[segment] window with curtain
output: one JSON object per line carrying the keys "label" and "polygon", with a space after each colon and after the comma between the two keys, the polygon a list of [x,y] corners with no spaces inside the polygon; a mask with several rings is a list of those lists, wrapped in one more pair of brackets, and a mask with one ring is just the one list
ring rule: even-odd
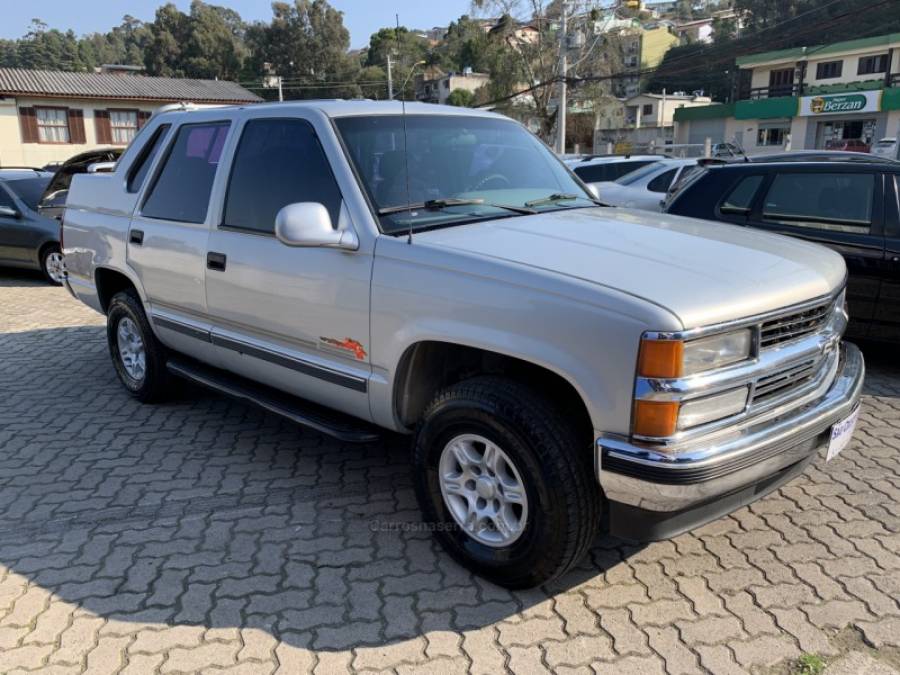
{"label": "window with curtain", "polygon": [[44,108],[36,107],[35,112],[37,124],[39,141],[45,143],[67,143],[70,141],[67,115],[66,109],[56,108]]}
{"label": "window with curtain", "polygon": [[115,144],[128,144],[134,137],[138,128],[137,111],[109,110],[112,141]]}

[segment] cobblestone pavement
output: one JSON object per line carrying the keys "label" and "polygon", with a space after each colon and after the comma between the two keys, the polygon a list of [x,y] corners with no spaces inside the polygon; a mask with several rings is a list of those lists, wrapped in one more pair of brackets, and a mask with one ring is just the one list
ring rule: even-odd
{"label": "cobblestone pavement", "polygon": [[834,463],[818,463],[799,479],[747,509],[675,539],[641,548],[616,540],[599,540],[580,569],[548,588],[512,593],[475,578],[449,560],[421,528],[408,477],[407,442],[399,437],[365,447],[343,445],[230,400],[192,389],[167,405],[143,406],[130,399],[116,381],[107,357],[101,317],[76,303],[64,291],[12,272],[0,274],[0,672],[254,673],[341,672],[349,669],[438,672],[538,672],[685,673],[790,672],[803,653],[823,657],[835,673],[892,672],[900,665],[900,375],[888,356],[869,356],[870,372],[860,427],[852,446]]}

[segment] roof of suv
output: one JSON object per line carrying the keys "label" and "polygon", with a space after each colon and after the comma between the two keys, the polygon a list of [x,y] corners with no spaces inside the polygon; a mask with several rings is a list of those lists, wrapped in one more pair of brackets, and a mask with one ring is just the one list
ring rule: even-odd
{"label": "roof of suv", "polygon": [[[399,115],[404,112],[409,115],[450,115],[476,117],[487,117],[501,119],[510,119],[505,116],[487,110],[416,102],[385,101],[380,101],[357,99],[353,100],[331,99],[311,99],[311,100],[259,103],[243,106],[212,107],[219,110],[239,109],[254,110],[277,108],[288,110],[300,108],[305,109],[311,108],[316,109],[330,117],[373,115]],[[175,108],[158,114],[188,114],[197,111],[209,110],[209,108],[187,106],[181,109]]]}

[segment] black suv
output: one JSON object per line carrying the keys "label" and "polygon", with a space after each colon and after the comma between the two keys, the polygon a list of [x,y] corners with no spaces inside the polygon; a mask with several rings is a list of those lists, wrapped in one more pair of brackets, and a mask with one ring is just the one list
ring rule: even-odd
{"label": "black suv", "polygon": [[900,166],[896,163],[831,162],[750,163],[710,167],[691,177],[669,199],[665,209],[668,213],[736,224],[801,238],[828,246],[844,256],[849,270],[848,297],[851,319],[848,335],[879,340],[900,341]]}

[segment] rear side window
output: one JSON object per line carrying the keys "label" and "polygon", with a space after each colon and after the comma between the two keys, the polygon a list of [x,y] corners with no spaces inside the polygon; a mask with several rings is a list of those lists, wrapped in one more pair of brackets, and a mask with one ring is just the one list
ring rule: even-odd
{"label": "rear side window", "polygon": [[205,220],[213,182],[229,126],[228,121],[215,123],[182,125],[179,129],[170,150],[143,206],[142,213],[146,217],[184,222],[201,223]]}
{"label": "rear side window", "polygon": [[672,169],[667,171],[653,179],[649,182],[647,187],[651,192],[665,193],[671,184],[676,174],[677,169]]}
{"label": "rear side window", "polygon": [[767,220],[810,228],[853,232],[868,231],[871,223],[875,180],[874,175],[869,173],[779,173],[774,179],[764,200],[763,217]]}
{"label": "rear side window", "polygon": [[170,127],[170,124],[163,124],[155,131],[153,135],[145,145],[130,171],[127,183],[127,190],[131,193],[135,193],[139,191],[153,162],[161,147]]}
{"label": "rear side window", "polygon": [[276,214],[286,205],[299,202],[317,202],[323,204],[329,212],[333,223],[337,225],[341,203],[341,195],[324,152],[310,123],[299,119],[259,119],[250,121],[245,125],[235,157],[228,188],[222,225],[264,233],[273,233]]}
{"label": "rear side window", "polygon": [[725,198],[720,207],[721,213],[739,213],[744,214],[749,213],[756,193],[763,180],[763,175],[753,175],[745,177],[739,181]]}
{"label": "rear side window", "polygon": [[17,208],[15,202],[2,185],[0,185],[0,206],[16,209]]}
{"label": "rear side window", "polygon": [[581,166],[574,168],[574,172],[584,181],[590,183],[597,182],[614,181],[622,176],[648,164],[652,163],[653,160],[637,160],[631,161],[601,163]]}

